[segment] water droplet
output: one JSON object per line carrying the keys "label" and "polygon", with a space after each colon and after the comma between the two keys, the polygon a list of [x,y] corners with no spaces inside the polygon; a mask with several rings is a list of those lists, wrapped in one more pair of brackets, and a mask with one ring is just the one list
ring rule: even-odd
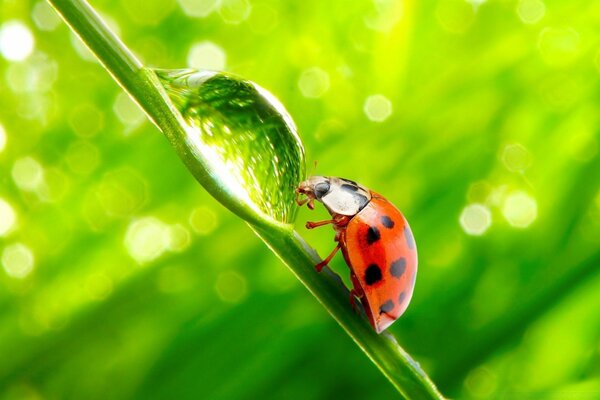
{"label": "water droplet", "polygon": [[488,230],[492,222],[492,216],[490,210],[485,206],[481,204],[470,204],[463,209],[459,219],[461,226],[467,234],[475,236],[481,236]]}
{"label": "water droplet", "polygon": [[377,94],[368,97],[365,102],[364,107],[364,111],[367,116],[369,120],[376,122],[382,122],[386,120],[392,113],[392,104],[390,100],[381,94]]}
{"label": "water droplet", "polygon": [[11,205],[7,202],[4,199],[0,198],[0,237],[5,236],[12,230],[16,222],[16,214],[13,209]]}
{"label": "water droplet", "polygon": [[515,191],[506,197],[502,210],[503,215],[509,223],[511,225],[518,228],[527,228],[537,217],[538,210],[536,200],[526,193],[522,191]]}
{"label": "water droplet", "polygon": [[34,257],[32,252],[28,247],[21,243],[16,243],[6,247],[2,254],[2,265],[6,273],[11,277],[18,279],[26,278],[32,271],[34,266]]}
{"label": "water droplet", "polygon": [[304,176],[304,151],[293,122],[285,109],[274,96],[253,82],[222,73],[188,70],[164,71],[160,69],[157,73],[174,105],[179,111],[185,124],[185,143],[191,153],[208,168],[211,176],[228,197],[233,197],[239,202],[265,217],[281,222],[291,222],[297,210],[294,200],[294,189]]}
{"label": "water droplet", "polygon": [[13,61],[23,61],[32,53],[34,46],[34,37],[29,28],[24,24],[17,20],[12,20],[4,23],[0,28],[0,53],[6,60]]}

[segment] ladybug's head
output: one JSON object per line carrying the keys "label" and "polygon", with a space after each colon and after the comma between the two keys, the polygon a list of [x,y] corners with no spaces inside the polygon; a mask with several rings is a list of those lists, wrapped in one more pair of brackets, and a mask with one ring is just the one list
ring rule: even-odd
{"label": "ladybug's head", "polygon": [[[318,176],[311,176],[310,178],[300,183],[296,190],[297,196],[297,202],[300,206],[306,203],[308,208],[314,209],[314,200],[322,201],[322,197],[326,195],[330,190],[330,180],[328,177]],[[306,197],[302,198],[301,199],[302,195]]]}
{"label": "ladybug's head", "polygon": [[[332,215],[337,214],[352,216],[356,214],[368,203],[371,198],[370,191],[362,186],[353,181],[335,177],[313,176],[300,183],[296,191],[298,197],[296,201],[300,205],[306,204],[310,209],[314,209],[314,200],[321,201]],[[302,194],[306,197],[301,198]]]}

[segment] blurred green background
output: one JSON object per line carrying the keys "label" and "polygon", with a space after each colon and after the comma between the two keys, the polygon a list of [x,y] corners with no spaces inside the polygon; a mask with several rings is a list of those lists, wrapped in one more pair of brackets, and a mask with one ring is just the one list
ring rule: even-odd
{"label": "blurred green background", "polygon": [[[600,399],[600,241],[599,140],[600,2],[582,1],[502,0],[374,1],[164,0],[96,0],[91,3],[147,65],[165,68],[195,67],[226,70],[256,81],[279,97],[294,117],[306,147],[308,163],[319,160],[314,173],[352,178],[390,198],[409,219],[419,246],[420,270],[414,298],[406,314],[389,329],[447,395],[457,398]],[[220,207],[194,180],[165,140],[43,1],[0,0],[0,379],[0,399],[192,398],[197,399],[394,399],[394,389],[314,299],[241,220]],[[297,229],[324,256],[334,245],[331,229],[305,232],[303,222],[326,214],[301,210]],[[331,266],[346,278],[349,272],[339,256]]]}

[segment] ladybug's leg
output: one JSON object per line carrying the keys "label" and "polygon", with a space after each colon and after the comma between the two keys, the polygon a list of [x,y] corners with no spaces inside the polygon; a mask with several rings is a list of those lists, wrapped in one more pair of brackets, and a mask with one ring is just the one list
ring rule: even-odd
{"label": "ladybug's leg", "polygon": [[327,258],[315,265],[315,270],[316,268],[317,272],[321,272],[322,268],[329,263],[334,256],[340,248],[339,242]]}
{"label": "ladybug's leg", "polygon": [[309,229],[313,229],[313,228],[329,224],[334,224],[337,228],[346,226],[350,220],[350,217],[345,215],[335,214],[333,218],[334,219],[314,222],[310,222],[310,221],[306,223],[306,228]]}
{"label": "ladybug's leg", "polygon": [[305,226],[306,226],[307,229],[311,229],[322,226],[330,224],[332,224],[336,221],[333,219],[332,220],[328,220],[313,222],[308,221]]}

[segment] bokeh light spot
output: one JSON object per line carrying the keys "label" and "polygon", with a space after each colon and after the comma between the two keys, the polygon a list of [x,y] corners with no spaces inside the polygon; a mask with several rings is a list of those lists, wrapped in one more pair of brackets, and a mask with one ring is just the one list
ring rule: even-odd
{"label": "bokeh light spot", "polygon": [[522,22],[528,24],[534,24],[540,21],[544,16],[546,11],[546,7],[543,1],[539,0],[519,0],[517,7],[517,13]]}
{"label": "bokeh light spot", "polygon": [[5,75],[8,86],[15,93],[45,93],[51,90],[53,85],[57,78],[58,72],[58,65],[55,61],[51,59],[45,54],[37,52],[23,62],[10,64]]}
{"label": "bokeh light spot", "polygon": [[219,14],[225,23],[234,24],[238,24],[242,22],[247,19],[250,15],[252,7],[248,0],[221,0],[219,7]]}
{"label": "bokeh light spot", "polygon": [[537,204],[536,200],[526,193],[522,191],[515,191],[507,196],[502,207],[502,212],[505,218],[509,223],[511,225],[518,228],[527,228],[537,217]]}
{"label": "bokeh light spot", "polygon": [[70,169],[77,174],[86,175],[94,171],[100,163],[100,152],[96,146],[88,141],[80,140],[71,144],[67,150],[66,155],[66,161]]}
{"label": "bokeh light spot", "polygon": [[16,223],[17,216],[14,210],[10,204],[6,201],[0,197],[0,237],[5,236],[13,229]]}
{"label": "bokeh light spot", "polygon": [[4,23],[0,28],[0,54],[6,59],[10,61],[23,61],[31,54],[34,48],[34,37],[29,28],[24,24],[17,20],[12,20]]}
{"label": "bokeh light spot", "polygon": [[507,169],[512,172],[523,172],[531,165],[532,159],[531,155],[528,149],[519,143],[504,145],[501,157],[502,162]]}
{"label": "bokeh light spot", "polygon": [[470,371],[465,381],[466,388],[474,398],[491,398],[497,389],[497,378],[495,374],[486,367],[478,367]]}
{"label": "bokeh light spot", "polygon": [[38,161],[31,157],[24,157],[15,162],[12,169],[12,177],[16,185],[21,189],[27,191],[35,191],[43,184],[44,174],[44,170]]}
{"label": "bokeh light spot", "polygon": [[473,6],[472,6],[464,0],[440,0],[436,8],[436,16],[440,25],[447,31],[451,33],[463,33],[469,29],[473,22],[475,17],[475,11]]}
{"label": "bokeh light spot", "polygon": [[214,231],[218,225],[218,220],[216,214],[210,209],[206,207],[197,207],[192,211],[190,215],[189,222],[192,228],[196,234],[201,235],[207,235]]}
{"label": "bokeh light spot", "polygon": [[185,250],[189,246],[191,242],[191,236],[189,231],[185,227],[180,224],[176,224],[171,226],[170,227],[170,232],[168,249],[172,251],[180,252]]}
{"label": "bokeh light spot", "polygon": [[387,0],[373,0],[372,2],[375,10],[367,15],[364,19],[366,26],[371,29],[382,32],[389,32],[396,26],[401,19],[404,13],[404,9],[405,5],[403,1]]}
{"label": "bokeh light spot", "polygon": [[86,284],[86,289],[88,294],[91,299],[96,300],[102,300],[106,298],[110,295],[113,290],[113,282],[111,278],[104,273],[95,273],[88,277]]}
{"label": "bokeh light spot", "polygon": [[169,226],[157,218],[153,217],[143,217],[132,222],[128,228],[125,237],[125,245],[128,252],[131,257],[140,264],[147,263],[154,260],[159,257],[168,249],[170,242],[170,231]]}
{"label": "bokeh light spot", "polygon": [[329,74],[320,68],[316,67],[312,67],[303,71],[298,82],[298,86],[303,96],[310,98],[318,98],[325,94],[329,90],[330,84]]}
{"label": "bokeh light spot", "polygon": [[78,36],[71,32],[70,37],[71,43],[76,52],[83,60],[95,63],[99,61],[97,59],[88,47],[80,40]]}
{"label": "bokeh light spot", "polygon": [[177,0],[183,10],[186,14],[192,17],[196,17],[201,18],[205,17],[212,13],[216,8],[220,0]]}
{"label": "bokeh light spot", "polygon": [[170,14],[174,8],[176,4],[175,0],[122,0],[121,3],[125,9],[131,20],[140,25],[147,26],[156,26]]}
{"label": "bokeh light spot", "polygon": [[92,104],[81,104],[72,110],[69,117],[69,125],[78,136],[87,137],[95,136],[104,126],[104,113]]}
{"label": "bokeh light spot", "polygon": [[6,146],[7,139],[6,137],[6,133],[3,125],[1,123],[0,126],[0,153],[3,152]]}
{"label": "bokeh light spot", "polygon": [[268,5],[264,4],[260,4],[253,6],[253,10],[248,20],[249,28],[254,32],[260,34],[267,34],[271,32],[279,23],[279,14],[277,10]]}
{"label": "bokeh light spot", "polygon": [[130,168],[122,168],[106,173],[101,182],[95,190],[95,194],[102,208],[107,215],[118,217],[123,217],[128,216],[139,210],[148,198],[148,188],[145,180],[137,171]]}
{"label": "bokeh light spot", "polygon": [[580,37],[578,32],[572,28],[556,28],[551,27],[543,29],[540,33],[538,43],[538,47],[545,61],[551,65],[564,65],[568,64],[576,58],[579,48]]}
{"label": "bokeh light spot", "polygon": [[392,102],[386,97],[380,94],[378,94],[367,97],[363,109],[368,119],[375,122],[383,122],[391,116],[392,112]]}
{"label": "bokeh light spot", "polygon": [[57,12],[45,1],[38,1],[34,6],[32,10],[31,16],[35,24],[40,30],[45,31],[51,31],[57,28],[61,21],[61,20]]}
{"label": "bokeh light spot", "polygon": [[226,53],[220,46],[210,41],[202,41],[192,45],[188,53],[187,60],[187,65],[191,68],[208,70],[221,71],[225,69],[226,63]]}
{"label": "bokeh light spot", "polygon": [[467,206],[462,210],[459,220],[462,229],[468,234],[474,236],[481,236],[488,230],[492,222],[492,216],[490,210],[482,204],[475,203]]}
{"label": "bokeh light spot", "polygon": [[218,275],[215,285],[215,289],[218,295],[224,302],[233,303],[238,303],[246,297],[247,293],[247,283],[245,277],[234,271],[224,271]]}
{"label": "bokeh light spot", "polygon": [[125,92],[118,94],[113,106],[113,110],[118,119],[128,128],[124,133],[127,134],[142,124],[145,120],[145,116],[143,112],[140,108]]}
{"label": "bokeh light spot", "polygon": [[34,256],[32,252],[28,247],[21,243],[16,243],[6,247],[2,254],[2,266],[8,276],[18,279],[26,278],[32,271],[34,267]]}

